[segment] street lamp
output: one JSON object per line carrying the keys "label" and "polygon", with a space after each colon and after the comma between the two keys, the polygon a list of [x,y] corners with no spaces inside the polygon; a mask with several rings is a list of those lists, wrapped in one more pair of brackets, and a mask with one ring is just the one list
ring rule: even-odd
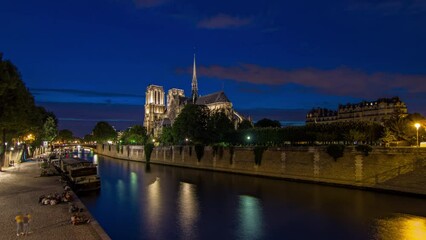
{"label": "street lamp", "polygon": [[417,147],[419,147],[419,131],[418,131],[420,127],[420,124],[419,123],[415,123],[414,125],[417,131]]}

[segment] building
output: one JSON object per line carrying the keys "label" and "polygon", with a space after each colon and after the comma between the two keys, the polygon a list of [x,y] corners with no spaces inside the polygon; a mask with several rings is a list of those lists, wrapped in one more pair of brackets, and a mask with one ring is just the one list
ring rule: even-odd
{"label": "building", "polygon": [[155,136],[160,136],[163,126],[171,126],[186,104],[191,104],[206,105],[210,111],[224,111],[227,115],[234,123],[236,125],[243,120],[243,117],[234,110],[231,102],[226,95],[224,91],[221,91],[201,96],[198,91],[198,83],[196,71],[196,65],[195,56],[194,54],[193,73],[191,85],[191,96],[186,98],[184,90],[176,88],[169,89],[167,93],[167,105],[165,105],[165,92],[162,86],[150,85],[147,87],[146,94],[145,111],[144,126],[149,134],[153,134]]}
{"label": "building", "polygon": [[381,98],[373,102],[365,101],[359,103],[353,104],[339,105],[338,109],[337,111],[324,108],[319,108],[313,109],[307,114],[306,119],[306,124],[313,123],[327,123],[338,122],[359,121],[363,121],[376,122],[380,123],[394,116],[403,116],[407,115],[407,108],[404,102],[402,102],[397,96],[392,98]]}

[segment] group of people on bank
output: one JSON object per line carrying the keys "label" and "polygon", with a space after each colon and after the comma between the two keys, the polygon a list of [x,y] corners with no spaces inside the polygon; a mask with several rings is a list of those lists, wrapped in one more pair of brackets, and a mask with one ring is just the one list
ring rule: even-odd
{"label": "group of people on bank", "polygon": [[16,224],[17,224],[17,228],[16,232],[17,236],[21,236],[30,234],[31,233],[30,228],[31,215],[29,213],[25,214],[22,214],[20,211],[15,218]]}

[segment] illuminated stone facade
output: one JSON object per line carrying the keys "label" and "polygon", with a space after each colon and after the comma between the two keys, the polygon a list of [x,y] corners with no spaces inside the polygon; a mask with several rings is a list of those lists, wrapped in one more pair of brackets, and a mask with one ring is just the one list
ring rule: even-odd
{"label": "illuminated stone facade", "polygon": [[361,102],[356,104],[339,105],[338,110],[336,111],[324,108],[319,108],[313,109],[307,114],[306,119],[306,123],[325,123],[338,122],[359,121],[363,121],[376,122],[380,123],[389,118],[393,116],[401,116],[407,115],[407,108],[404,102],[402,102],[397,96],[392,98],[382,98],[372,102],[366,101]]}
{"label": "illuminated stone facade", "polygon": [[190,97],[185,97],[184,90],[175,88],[168,90],[167,97],[167,107],[165,104],[165,93],[162,86],[150,85],[147,87],[146,96],[144,126],[146,127],[148,133],[156,137],[160,135],[163,127],[166,126],[171,126],[184,107],[186,105],[190,103],[201,105],[206,105],[210,111],[224,111],[227,115],[234,123],[236,125],[243,120],[243,117],[234,110],[232,104],[223,91],[217,92],[202,96],[198,95],[198,85],[196,73],[195,57],[194,55],[193,74],[191,88],[192,92]]}

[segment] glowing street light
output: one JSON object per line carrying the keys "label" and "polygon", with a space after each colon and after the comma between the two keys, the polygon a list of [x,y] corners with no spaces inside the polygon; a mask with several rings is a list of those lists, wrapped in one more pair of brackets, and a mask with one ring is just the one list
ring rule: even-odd
{"label": "glowing street light", "polygon": [[415,123],[414,125],[417,131],[417,147],[419,147],[419,132],[420,124],[419,123]]}

